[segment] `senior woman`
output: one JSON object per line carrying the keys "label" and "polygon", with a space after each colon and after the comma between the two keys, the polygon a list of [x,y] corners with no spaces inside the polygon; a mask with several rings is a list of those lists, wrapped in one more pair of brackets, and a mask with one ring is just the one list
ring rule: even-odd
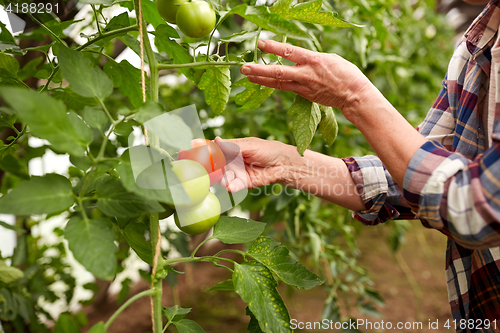
{"label": "senior woman", "polygon": [[275,54],[294,62],[295,66],[249,64],[242,66],[241,71],[252,82],[278,89],[292,91],[311,101],[338,108],[363,134],[377,155],[339,159],[307,150],[302,158],[294,147],[279,142],[250,138],[227,140],[217,138],[216,142],[226,151],[231,149],[223,143],[229,142],[238,145],[246,166],[242,170],[229,164],[224,184],[231,192],[277,183],[303,190],[315,188],[315,194],[329,201],[353,210],[356,218],[365,224],[372,225],[392,219],[420,219],[425,226],[437,229],[448,237],[446,257],[446,277],[450,304],[457,332],[495,331],[500,330],[500,77],[499,0],[490,1],[459,42],[451,61],[441,91],[423,123],[415,130],[384,97],[356,66],[337,55],[320,53],[269,40],[259,41],[258,47],[264,52]]}

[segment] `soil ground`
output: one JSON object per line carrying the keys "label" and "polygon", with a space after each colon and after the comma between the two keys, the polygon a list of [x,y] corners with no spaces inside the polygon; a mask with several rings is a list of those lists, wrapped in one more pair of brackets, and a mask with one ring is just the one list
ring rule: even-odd
{"label": "soil ground", "polygon": [[[364,319],[372,323],[373,329],[359,328],[363,332],[449,332],[442,325],[451,317],[447,297],[444,264],[446,244],[446,237],[437,231],[424,228],[416,221],[406,235],[406,240],[397,256],[393,255],[386,241],[388,228],[384,226],[364,227],[358,239],[358,244],[361,251],[360,265],[366,269],[374,283],[374,288],[380,292],[387,305],[378,308],[383,317],[369,317],[361,314],[355,309],[350,314],[355,318]],[[180,306],[193,308],[191,313],[185,318],[195,321],[203,327],[207,333],[226,332],[230,333],[247,332],[248,318],[245,314],[245,303],[233,292],[207,292],[209,287],[230,277],[230,272],[223,269],[217,269],[207,262],[194,265],[183,266],[187,273],[179,277],[177,286],[173,289],[165,282],[163,300],[164,306],[172,306],[175,298]],[[317,287],[310,290],[295,290],[290,296],[285,286],[280,286],[280,292],[289,309],[291,318],[301,322],[317,322],[321,320],[321,314],[326,294],[322,287]],[[150,298],[144,298],[139,300],[123,312],[111,326],[107,333],[151,333]],[[90,326],[99,321],[105,321],[119,307],[113,301],[88,310]],[[408,325],[421,321],[423,329],[395,329],[399,322]],[[341,332],[334,329],[298,329],[294,332]],[[134,286],[132,293],[136,293],[149,288],[144,281]],[[382,321],[393,325],[393,330],[381,329]],[[439,320],[439,329],[429,329],[428,324]],[[420,295],[422,305],[418,308],[419,298],[415,295]],[[211,248],[210,252],[215,253],[219,248]],[[170,329],[166,332],[176,332],[175,328]],[[224,247],[221,244],[214,247]]]}

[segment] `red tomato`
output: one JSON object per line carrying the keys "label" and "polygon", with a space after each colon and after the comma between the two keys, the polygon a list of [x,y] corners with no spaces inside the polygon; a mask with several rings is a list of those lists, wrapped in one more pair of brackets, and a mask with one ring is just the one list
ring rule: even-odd
{"label": "red tomato", "polygon": [[204,166],[210,177],[210,186],[212,186],[221,180],[225,171],[226,160],[222,151],[218,145],[210,140],[200,139],[194,139],[192,142],[192,149],[188,150],[180,150],[177,159],[179,160],[186,159],[195,161]]}

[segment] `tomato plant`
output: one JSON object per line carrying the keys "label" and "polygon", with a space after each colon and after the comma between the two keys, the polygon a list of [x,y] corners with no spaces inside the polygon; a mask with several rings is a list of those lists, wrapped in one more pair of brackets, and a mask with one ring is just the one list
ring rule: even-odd
{"label": "tomato plant", "polygon": [[[294,117],[285,116],[296,98],[289,93],[261,87],[239,76],[238,67],[249,61],[282,62],[280,58],[261,54],[255,46],[262,35],[318,51],[335,52],[355,62],[391,100],[417,122],[431,93],[447,66],[440,61],[450,49],[442,18],[434,13],[430,1],[402,2],[375,0],[370,3],[311,1],[293,5],[291,0],[280,0],[272,4],[257,5],[254,1],[224,1],[196,5],[218,12],[213,21],[188,18],[183,23],[196,25],[203,20],[204,35],[216,30],[205,42],[194,42],[166,23],[159,10],[173,4],[147,0],[123,1],[92,0],[92,5],[83,7],[89,19],[81,22],[72,18],[49,20],[35,14],[38,27],[14,37],[0,21],[0,125],[3,129],[0,146],[0,213],[16,215],[15,225],[0,222],[0,227],[14,233],[18,243],[13,253],[0,256],[0,320],[5,332],[52,332],[77,332],[86,325],[83,313],[50,314],[46,303],[58,303],[71,310],[78,282],[66,261],[69,252],[97,281],[83,286],[90,291],[117,279],[131,250],[151,267],[146,276],[152,288],[129,298],[108,321],[96,324],[90,332],[105,333],[125,308],[142,296],[152,297],[152,328],[157,333],[174,324],[180,332],[203,330],[189,318],[189,309],[161,304],[163,281],[179,274],[183,263],[210,262],[231,272],[230,278],[214,286],[212,290],[232,290],[247,304],[251,332],[290,332],[290,316],[277,288],[277,281],[298,288],[309,289],[324,283],[328,296],[322,316],[332,320],[349,320],[351,305],[369,314],[381,301],[364,270],[357,265],[356,224],[350,224],[350,213],[297,191],[275,191],[270,188],[255,189],[240,206],[252,219],[222,215],[214,226],[214,234],[193,245],[175,227],[159,219],[173,214],[170,208],[181,196],[174,196],[169,188],[144,188],[137,185],[131,159],[130,134],[136,140],[145,122],[186,105],[196,104],[206,138],[220,135],[227,138],[251,135],[296,144],[301,152],[307,147],[331,155],[344,156],[371,152],[363,138],[339,115],[339,137],[333,127],[320,126],[322,121],[331,123],[334,111],[306,102]],[[175,136],[187,148],[192,144],[172,121],[163,127],[164,137],[148,133],[148,149],[164,158],[165,173],[173,171],[180,183],[199,182],[196,186],[181,186],[193,203],[210,199],[207,171],[197,166],[200,177],[193,180],[184,168],[175,168],[182,160],[171,163],[159,142]],[[200,256],[197,250],[212,238],[227,244],[249,244],[234,251],[241,259],[226,259],[222,253]],[[70,159],[71,167],[35,176],[30,169],[32,163],[49,155]],[[53,230],[52,244],[33,231],[54,217],[63,222]],[[125,46],[145,59],[146,74],[140,65],[119,57]],[[192,217],[211,226],[217,210],[210,214]],[[419,7],[427,19],[419,21],[412,12]],[[178,28],[187,36],[196,36],[179,22]],[[52,290],[55,283],[64,285],[65,293]],[[121,298],[127,299],[127,283],[123,283]],[[179,209],[177,221],[182,215],[196,212]],[[122,13],[109,18],[109,8]],[[431,26],[444,34],[433,37]],[[169,242],[169,249],[161,248],[161,242]],[[361,28],[345,20],[363,23]],[[440,58],[431,56],[438,48]],[[180,79],[169,84],[172,75]],[[311,267],[309,271],[297,259]],[[162,315],[168,327],[162,327]],[[161,233],[160,224],[167,232]]]}
{"label": "tomato plant", "polygon": [[224,154],[217,144],[210,140],[198,139],[192,140],[192,149],[188,150],[180,150],[177,159],[180,160],[186,159],[196,161],[202,165],[208,173],[210,178],[210,186],[213,186],[221,180],[225,171],[226,161]]}
{"label": "tomato plant", "polygon": [[214,29],[216,21],[216,16],[215,12],[211,7],[209,3],[203,0],[195,0],[181,4],[177,10],[176,17],[176,23],[181,31],[188,37],[197,38],[201,38],[206,36]]}

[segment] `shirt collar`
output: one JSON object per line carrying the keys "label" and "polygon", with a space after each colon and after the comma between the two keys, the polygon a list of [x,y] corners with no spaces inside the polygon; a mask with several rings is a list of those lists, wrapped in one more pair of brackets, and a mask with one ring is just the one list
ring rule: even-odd
{"label": "shirt collar", "polygon": [[500,0],[491,0],[479,15],[473,22],[464,35],[464,37],[467,41],[469,50],[471,50],[471,45],[475,50],[471,53],[476,54],[486,46],[495,36],[498,30],[500,23],[500,10],[499,6]]}

